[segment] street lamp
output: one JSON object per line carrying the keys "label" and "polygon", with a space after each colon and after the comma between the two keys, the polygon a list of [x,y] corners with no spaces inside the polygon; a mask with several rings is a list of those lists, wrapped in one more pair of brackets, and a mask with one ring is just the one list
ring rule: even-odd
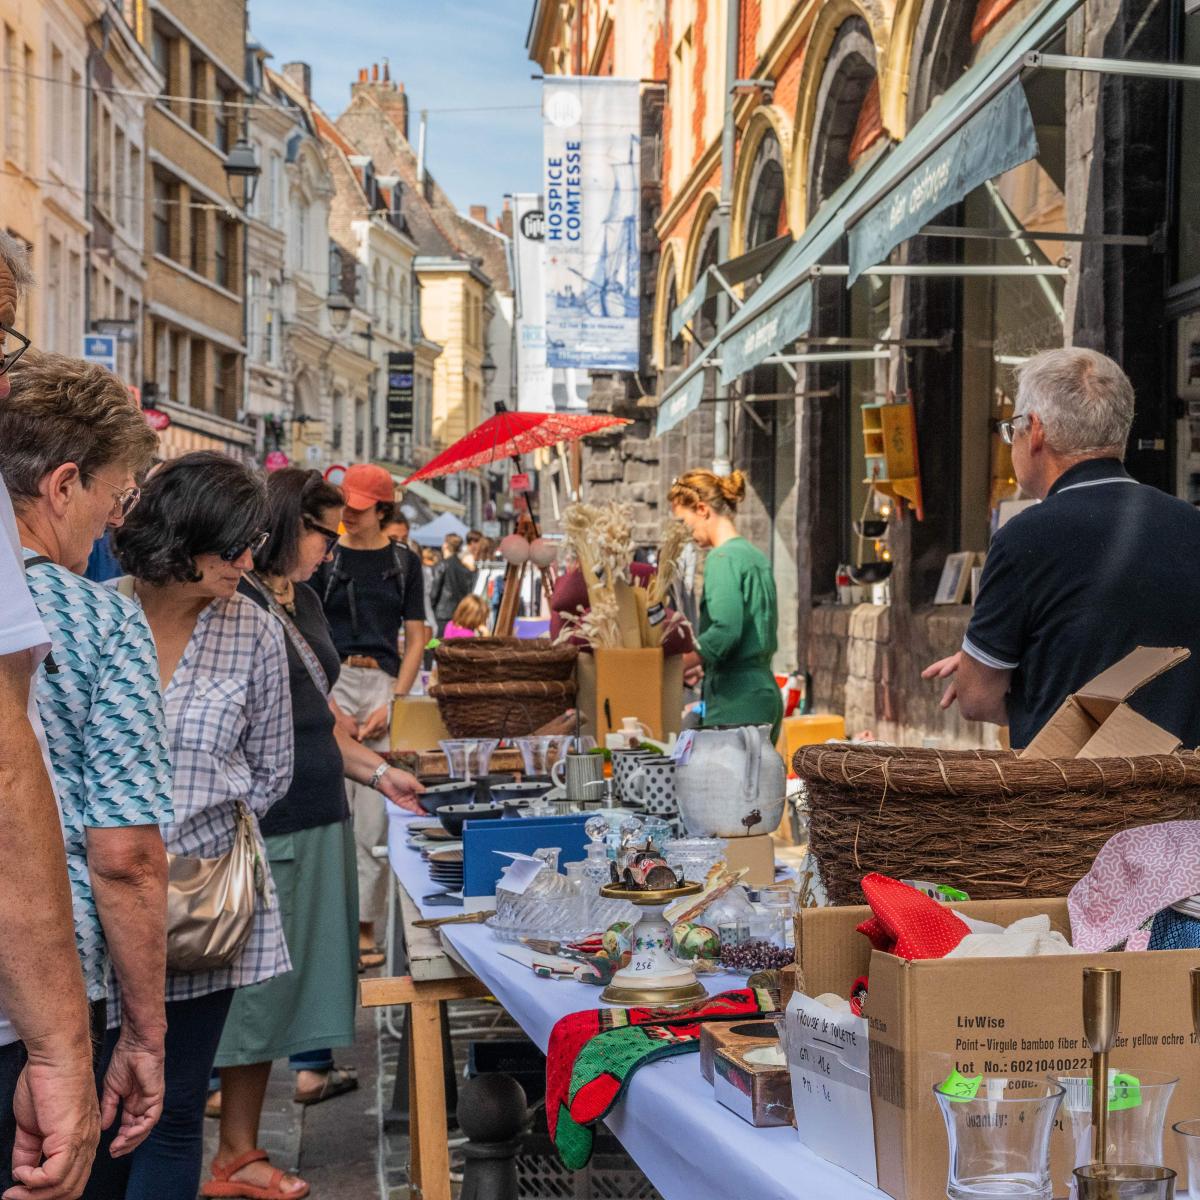
{"label": "street lamp", "polygon": [[352,308],[351,302],[342,291],[338,291],[327,298],[326,306],[330,317],[331,326],[335,335],[340,337],[348,329]]}
{"label": "street lamp", "polygon": [[489,390],[497,372],[497,365],[491,356],[490,352],[485,352],[485,356],[480,367],[485,387],[485,391]]}
{"label": "street lamp", "polygon": [[239,177],[243,180],[243,200],[240,205],[244,211],[249,209],[253,202],[261,172],[255,148],[244,135],[238,139],[228,154],[223,165],[231,197],[235,199],[232,182]]}

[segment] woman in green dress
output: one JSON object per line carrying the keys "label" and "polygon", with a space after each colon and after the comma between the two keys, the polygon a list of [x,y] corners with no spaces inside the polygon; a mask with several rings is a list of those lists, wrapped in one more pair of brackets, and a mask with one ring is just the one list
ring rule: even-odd
{"label": "woman in green dress", "polygon": [[783,700],[772,670],[772,659],[777,647],[778,614],[776,589],[769,561],[758,549],[739,535],[735,523],[737,506],[745,497],[745,476],[738,470],[725,477],[697,468],[674,480],[668,496],[674,515],[684,522],[697,545],[710,550],[705,561],[697,652],[685,656],[684,665],[691,681],[703,673],[704,726],[770,725],[774,742],[779,737]]}

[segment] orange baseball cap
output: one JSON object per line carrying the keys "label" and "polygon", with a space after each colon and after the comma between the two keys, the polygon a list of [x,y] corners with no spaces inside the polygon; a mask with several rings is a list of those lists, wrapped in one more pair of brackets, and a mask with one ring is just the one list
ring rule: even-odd
{"label": "orange baseball cap", "polygon": [[377,503],[392,503],[395,499],[395,484],[389,472],[382,467],[372,464],[354,464],[347,469],[340,485],[347,507],[357,510],[364,510],[372,507]]}

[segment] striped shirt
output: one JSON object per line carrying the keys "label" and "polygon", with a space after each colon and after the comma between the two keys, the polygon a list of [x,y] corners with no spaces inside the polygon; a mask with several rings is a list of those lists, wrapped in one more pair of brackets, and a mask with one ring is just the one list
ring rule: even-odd
{"label": "striped shirt", "polygon": [[[163,698],[174,771],[173,794],[174,822],[162,828],[169,853],[213,859],[227,853],[234,842],[236,802],[243,801],[254,816],[255,833],[261,843],[257,820],[289,789],[293,769],[293,730],[284,633],[277,620],[241,595],[212,601],[202,612]],[[260,898],[250,938],[239,960],[231,967],[187,974],[167,972],[166,1000],[189,999],[227,988],[245,986],[290,971],[291,964],[272,888],[265,901]],[[270,875],[265,852],[261,849],[262,868]]]}

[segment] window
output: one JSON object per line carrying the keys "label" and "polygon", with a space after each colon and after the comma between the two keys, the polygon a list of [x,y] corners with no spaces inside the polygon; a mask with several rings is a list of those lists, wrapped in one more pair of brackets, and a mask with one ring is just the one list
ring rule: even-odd
{"label": "window", "polygon": [[238,356],[229,352],[223,352],[216,355],[216,369],[214,373],[213,398],[213,412],[228,419],[236,417]]}
{"label": "window", "polygon": [[266,341],[265,355],[268,362],[273,365],[278,365],[279,359],[279,337],[281,322],[279,285],[272,281],[268,287],[267,304],[265,317],[266,325],[265,331]]}
{"label": "window", "polygon": [[59,238],[52,236],[48,239],[47,272],[45,288],[46,317],[48,337],[52,349],[59,350],[62,330],[63,302],[63,253],[62,244]]}
{"label": "window", "polygon": [[71,69],[69,76],[70,85],[67,91],[67,111],[69,115],[69,135],[65,147],[68,158],[66,166],[69,171],[83,173],[85,166],[84,136],[85,122],[83,75],[77,70]]}
{"label": "window", "polygon": [[128,146],[123,130],[115,130],[112,169],[110,177],[112,182],[108,208],[116,223],[123,228],[128,228],[128,196],[131,191],[128,178]]}
{"label": "window", "polygon": [[66,76],[64,56],[58,46],[52,46],[47,83],[44,88],[46,95],[48,119],[48,149],[50,161],[62,171],[66,151],[67,113],[64,97]]}
{"label": "window", "polygon": [[[1180,88],[1179,141],[1179,188],[1176,280],[1181,282],[1200,277],[1200,165],[1195,160],[1194,148],[1200,133],[1200,99],[1194,86]],[[1184,19],[1182,62],[1200,66],[1200,10],[1188,12]]]}
{"label": "window", "polygon": [[82,256],[78,251],[71,251],[67,258],[65,326],[62,339],[65,344],[67,353],[78,353],[74,347],[83,334],[82,296],[84,277]]}
{"label": "window", "polygon": [[393,268],[389,267],[387,275],[387,280],[385,301],[386,315],[386,328],[389,333],[394,332],[395,328],[395,276]]}
{"label": "window", "polygon": [[5,108],[5,145],[7,158],[19,167],[25,166],[27,161],[28,142],[26,136],[26,112],[28,100],[28,78],[22,69],[31,70],[31,61],[27,51],[23,56],[15,28],[4,25],[4,64],[7,72],[4,80]]}
{"label": "window", "polygon": [[191,90],[190,125],[203,136],[208,135],[207,87],[207,64],[203,58],[193,57],[190,64]]}
{"label": "window", "polygon": [[215,282],[229,290],[233,290],[232,232],[229,221],[219,218],[215,222],[214,256],[215,274]]}
{"label": "window", "polygon": [[172,258],[172,240],[171,235],[173,187],[164,177],[156,174],[153,180],[153,235],[154,253]]}
{"label": "window", "polygon": [[202,208],[194,207],[190,209],[190,239],[188,264],[193,272],[206,277],[206,263],[208,211]]}
{"label": "window", "polygon": [[142,191],[143,180],[142,154],[139,148],[131,145],[130,150],[128,182],[126,201],[127,208],[126,225],[134,242],[139,242],[142,229],[142,206],[138,199]]}
{"label": "window", "polygon": [[269,219],[271,224],[278,228],[283,225],[284,199],[282,184],[282,158],[278,152],[272,151],[269,157],[268,176],[268,206],[264,210]]}
{"label": "window", "polygon": [[151,47],[151,54],[154,64],[163,76],[168,93],[172,90],[171,85],[170,56],[171,40],[161,26],[156,24],[152,32]]}
{"label": "window", "polygon": [[237,120],[236,93],[222,88],[217,91],[222,105],[215,110],[216,116],[214,142],[221,151],[227,153],[236,139],[235,133]]}
{"label": "window", "polygon": [[694,59],[692,26],[688,25],[676,45],[671,66],[669,87],[670,117],[670,181],[676,189],[686,178],[691,166],[692,155],[688,140],[691,129]]}
{"label": "window", "polygon": [[250,272],[246,278],[247,346],[251,359],[262,360],[265,341],[263,335],[263,306],[260,288],[261,282],[257,272]]}

